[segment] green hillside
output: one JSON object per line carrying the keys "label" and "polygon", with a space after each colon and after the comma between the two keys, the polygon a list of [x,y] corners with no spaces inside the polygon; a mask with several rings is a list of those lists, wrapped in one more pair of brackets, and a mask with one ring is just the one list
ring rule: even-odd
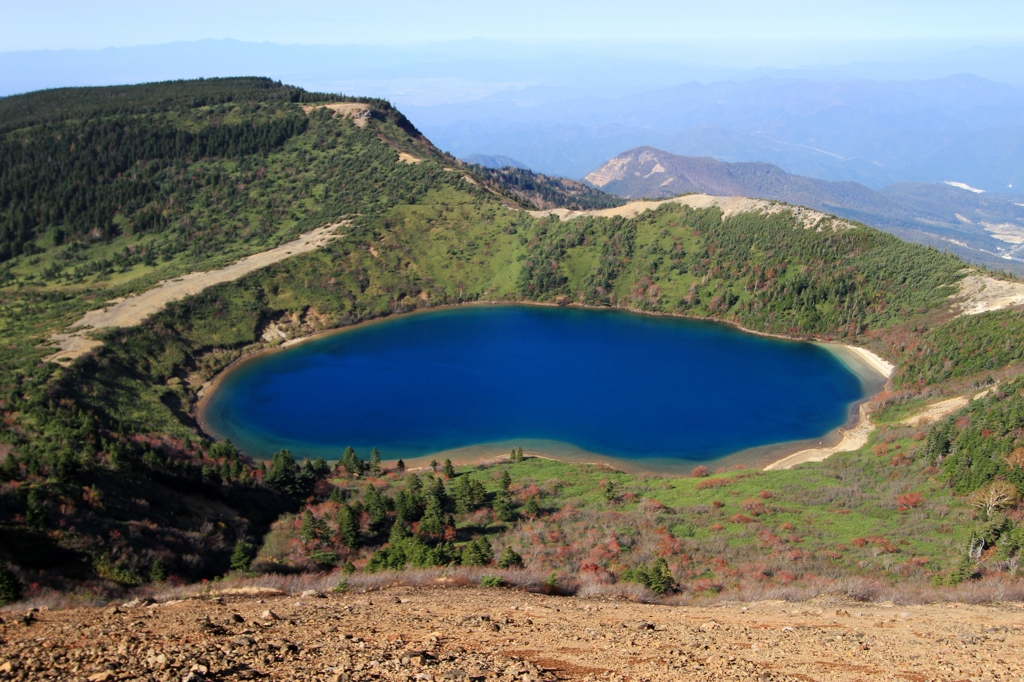
{"label": "green hillside", "polygon": [[[0,200],[0,505],[0,553],[26,585],[107,592],[166,578],[200,580],[248,565],[257,548],[259,571],[318,570],[350,564],[361,571],[453,562],[489,562],[484,546],[514,549],[531,568],[576,574],[589,564],[608,579],[652,581],[639,567],[662,560],[678,589],[719,591],[749,580],[808,581],[827,575],[882,575],[888,582],[957,581],[981,572],[998,578],[1020,550],[1019,514],[1011,504],[976,512],[967,496],[1003,481],[1024,494],[1024,479],[1010,455],[1021,447],[1023,398],[1013,381],[1020,358],[1019,312],[999,312],[954,320],[948,299],[968,270],[960,259],[862,226],[837,230],[829,219],[808,228],[789,211],[732,216],[670,204],[634,218],[533,218],[518,185],[465,166],[437,150],[386,102],[320,95],[258,79],[225,79],[119,88],[51,91],[0,100]],[[261,464],[205,437],[193,418],[200,386],[241,355],[274,344],[262,336],[271,323],[296,335],[418,309],[483,300],[582,303],[727,320],[761,331],[866,345],[899,363],[896,388],[879,403],[890,423],[911,407],[1002,378],[1001,389],[929,430],[893,425],[878,430],[865,450],[789,471],[727,473],[701,480],[635,477],[531,459],[506,465],[512,480],[504,491],[497,469],[416,475],[349,457],[343,464],[293,461],[287,453]],[[41,362],[53,349],[46,339],[105,302],[186,272],[216,268],[320,226],[343,221],[344,237],[174,304],[139,326],[102,332],[104,346],[66,367]],[[1002,548],[965,574],[963,546],[982,534]],[[554,183],[537,195],[565,204],[579,200]],[[760,578],[738,570],[753,561],[775,566]],[[614,521],[618,551],[597,531]],[[625,536],[650,526],[645,540],[627,543]]]}

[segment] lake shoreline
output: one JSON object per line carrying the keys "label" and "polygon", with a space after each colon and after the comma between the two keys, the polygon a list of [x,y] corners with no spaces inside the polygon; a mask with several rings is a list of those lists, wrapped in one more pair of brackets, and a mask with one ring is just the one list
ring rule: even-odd
{"label": "lake shoreline", "polygon": [[[390,314],[341,327],[320,330],[290,339],[272,346],[264,345],[245,351],[197,389],[195,395],[193,416],[202,434],[216,440],[223,439],[210,425],[204,414],[210,397],[225,378],[249,361],[330,335],[345,333],[400,317],[469,307],[526,306],[624,312],[662,318],[667,317],[723,324],[743,333],[789,341],[810,342],[828,351],[861,381],[866,397],[851,405],[847,422],[818,438],[777,443],[743,450],[714,460],[713,464],[720,468],[740,465],[759,468],[779,468],[799,455],[824,449],[841,447],[848,441],[847,434],[863,427],[867,418],[864,406],[888,381],[894,366],[871,351],[860,347],[815,339],[807,336],[796,337],[748,329],[735,322],[676,313],[663,313],[639,310],[623,306],[600,306],[548,302],[495,300],[443,305]],[[593,453],[562,443],[553,443],[530,449],[527,455],[564,461],[606,466],[632,473],[656,473],[670,475],[684,475],[701,462],[647,459],[636,461]],[[422,458],[424,466],[431,458],[449,458],[461,464],[477,464],[507,456],[508,449],[496,449],[509,444],[484,443],[409,459],[406,463],[416,465]]]}

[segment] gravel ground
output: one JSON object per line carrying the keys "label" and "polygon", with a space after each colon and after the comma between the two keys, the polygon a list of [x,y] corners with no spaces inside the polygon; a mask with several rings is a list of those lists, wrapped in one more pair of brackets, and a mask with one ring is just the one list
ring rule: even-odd
{"label": "gravel ground", "polygon": [[733,603],[699,608],[546,596],[500,589],[442,588],[398,588],[358,595],[235,596],[52,611],[5,611],[0,629],[0,680],[183,680],[187,681],[252,679],[297,680],[891,680],[1024,680],[1024,610],[1019,606],[977,606],[950,604],[906,607],[838,601]]}

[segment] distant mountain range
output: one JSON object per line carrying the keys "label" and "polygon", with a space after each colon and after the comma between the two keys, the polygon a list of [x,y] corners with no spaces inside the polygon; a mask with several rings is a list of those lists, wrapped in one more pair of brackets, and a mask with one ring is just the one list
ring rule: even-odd
{"label": "distant mountain range", "polygon": [[491,169],[497,169],[509,167],[525,170],[530,170],[527,165],[508,156],[498,155],[471,154],[461,159],[465,162]]}
{"label": "distant mountain range", "polygon": [[1024,271],[1024,196],[983,192],[963,183],[897,183],[875,190],[855,182],[837,182],[790,174],[773,164],[760,162],[727,163],[712,158],[680,156],[651,147],[638,147],[618,155],[585,177],[586,182],[609,193],[625,198],[664,198],[689,193],[745,196],[777,200],[818,209],[880,228],[909,240],[951,250],[973,261],[1020,273]]}
{"label": "distant mountain range", "polygon": [[431,106],[403,106],[403,110],[433,142],[458,157],[486,148],[518,159],[538,172],[577,178],[623,149],[647,145],[689,156],[711,156],[728,161],[768,161],[792,173],[833,180],[852,180],[876,189],[899,181],[930,182],[959,181],[994,192],[1022,192],[1024,176],[1024,88],[965,75],[923,81],[864,81],[830,82],[788,78],[762,78],[740,82],[690,83],[622,95],[591,95],[540,87],[501,92],[473,101]]}

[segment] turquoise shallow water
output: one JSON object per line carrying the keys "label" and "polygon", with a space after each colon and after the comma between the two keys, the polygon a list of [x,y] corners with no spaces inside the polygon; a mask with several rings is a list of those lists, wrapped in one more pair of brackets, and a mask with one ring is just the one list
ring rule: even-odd
{"label": "turquoise shallow water", "polygon": [[860,379],[830,352],[813,344],[759,337],[720,324],[615,311],[521,306],[474,306],[404,316],[321,337],[281,351],[258,356],[229,371],[203,405],[201,419],[208,433],[231,440],[250,456],[266,457],[283,447],[300,456],[337,457],[350,444],[364,457],[376,446],[385,459],[417,457],[486,443],[545,442],[633,462],[651,461],[709,462],[748,448],[820,437],[846,422],[850,405],[864,396]]}

